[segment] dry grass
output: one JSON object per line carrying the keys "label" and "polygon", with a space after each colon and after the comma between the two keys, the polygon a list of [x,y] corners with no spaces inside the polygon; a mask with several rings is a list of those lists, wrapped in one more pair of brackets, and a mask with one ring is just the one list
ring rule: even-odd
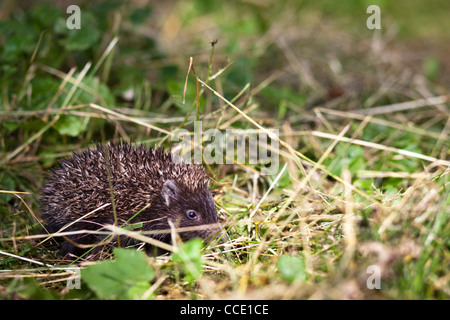
{"label": "dry grass", "polygon": [[[171,274],[172,261],[166,257],[149,258],[149,262],[159,273],[152,289],[158,299],[200,298],[205,299],[335,299],[449,298],[450,294],[448,267],[450,263],[448,251],[449,219],[449,132],[448,92],[440,86],[430,83],[413,62],[420,58],[412,52],[394,46],[395,34],[373,32],[370,38],[356,38],[311,15],[308,27],[300,27],[292,21],[299,17],[287,14],[256,39],[242,40],[240,50],[262,60],[265,67],[255,75],[255,84],[239,87],[231,98],[220,68],[231,69],[218,45],[212,64],[218,76],[203,77],[200,71],[208,66],[210,55],[197,53],[198,48],[190,47],[185,54],[194,56],[192,64],[197,74],[189,74],[188,86],[201,85],[197,93],[203,97],[207,106],[201,115],[171,116],[119,107],[110,109],[101,104],[71,105],[70,98],[77,89],[86,90],[81,83],[90,65],[75,76],[74,71],[64,72],[40,65],[41,70],[54,74],[61,79],[60,93],[69,82],[73,84],[64,105],[57,109],[49,108],[33,112],[19,111],[0,114],[5,119],[39,117],[47,119],[47,125],[23,141],[0,162],[5,166],[42,161],[44,156],[32,155],[30,151],[56,122],[60,115],[72,115],[84,120],[101,119],[114,127],[113,137],[128,137],[139,131],[140,137],[151,136],[151,142],[165,144],[180,124],[189,127],[197,116],[201,116],[204,128],[232,129],[236,126],[264,131],[279,142],[280,167],[277,176],[263,176],[258,167],[246,164],[210,166],[215,176],[214,187],[220,190],[214,197],[219,209],[219,218],[228,235],[226,240],[203,249],[204,264],[202,276],[193,284],[184,283]],[[29,277],[33,278],[42,286],[67,295],[66,281],[73,275],[54,247],[46,250],[32,242],[39,237],[27,222],[11,220],[11,225],[2,226],[0,257],[8,268],[0,271],[0,295],[8,296],[7,283]],[[205,15],[190,27],[176,28],[177,24],[165,24],[161,30],[169,56],[163,63],[182,58],[176,54],[184,44],[172,40],[180,37],[186,43],[193,42],[199,29],[213,35],[219,31]],[[298,256],[304,259],[306,279],[290,282],[284,279],[277,262],[282,255]],[[278,89],[285,87],[307,97],[303,106],[286,100],[286,115],[263,94],[270,87]],[[38,219],[28,194],[7,190],[18,198],[14,209],[22,215]],[[381,290],[368,290],[366,283],[368,278],[367,267],[373,265],[381,267]],[[128,234],[146,242],[152,241],[144,235]],[[111,42],[101,60],[106,59],[115,43]],[[45,157],[56,159],[67,153],[56,153]],[[280,136],[274,136],[268,129],[280,129]],[[188,60],[179,62],[188,70]]]}

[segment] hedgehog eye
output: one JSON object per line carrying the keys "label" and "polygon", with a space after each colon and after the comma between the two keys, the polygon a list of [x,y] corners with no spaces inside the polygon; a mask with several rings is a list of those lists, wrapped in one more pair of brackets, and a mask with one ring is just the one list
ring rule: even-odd
{"label": "hedgehog eye", "polygon": [[188,210],[187,209],[186,214],[189,219],[193,219],[192,220],[197,218],[197,214],[196,211],[192,210]]}

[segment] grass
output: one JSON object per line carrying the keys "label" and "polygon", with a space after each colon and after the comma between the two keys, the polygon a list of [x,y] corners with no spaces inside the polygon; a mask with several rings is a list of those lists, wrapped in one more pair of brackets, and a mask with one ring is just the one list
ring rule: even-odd
{"label": "grass", "polygon": [[[445,58],[445,33],[438,33],[442,7],[434,6],[423,12],[420,3],[412,2],[405,17],[398,18],[399,6],[380,2],[383,29],[378,33],[365,28],[365,1],[340,7],[308,1],[273,7],[274,2],[219,2],[187,1],[140,7],[113,2],[95,2],[81,8],[84,26],[80,34],[65,27],[65,8],[46,6],[23,8],[6,1],[2,11],[7,13],[0,24],[1,107],[0,146],[0,297],[4,299],[93,299],[97,298],[204,299],[242,298],[247,299],[448,299],[450,295],[449,279],[449,168],[448,63]],[[40,245],[39,193],[48,169],[58,166],[58,160],[97,141],[120,138],[170,148],[175,142],[170,138],[178,128],[193,130],[193,120],[200,119],[204,128],[234,129],[279,130],[279,136],[269,135],[278,142],[279,168],[275,175],[261,175],[262,166],[246,162],[229,165],[206,164],[213,177],[214,198],[227,238],[205,247],[195,241],[176,245],[174,255],[148,258],[119,249],[100,262],[65,262],[55,244]],[[369,290],[370,266],[379,267],[381,288]],[[132,230],[112,230],[126,233],[144,242],[152,240]],[[131,270],[127,260],[139,266],[141,277]],[[428,22],[418,30],[413,18]],[[81,267],[81,281],[75,277],[77,270],[68,267]]]}

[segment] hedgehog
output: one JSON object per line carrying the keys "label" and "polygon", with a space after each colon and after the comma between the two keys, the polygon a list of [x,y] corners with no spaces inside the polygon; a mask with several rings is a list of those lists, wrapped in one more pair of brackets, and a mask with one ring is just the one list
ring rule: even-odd
{"label": "hedgehog", "polygon": [[[42,188],[40,203],[41,214],[46,232],[70,231],[61,246],[62,253],[68,257],[77,257],[94,247],[90,254],[102,252],[106,248],[117,246],[130,246],[140,242],[134,239],[123,237],[108,237],[97,231],[107,231],[105,225],[134,226],[141,231],[148,231],[148,236],[166,243],[172,243],[171,224],[180,230],[179,236],[184,241],[194,238],[211,239],[220,229],[215,203],[208,188],[210,179],[201,165],[191,164],[181,161],[175,162],[170,154],[160,147],[153,148],[121,141],[97,145],[80,153],[73,153],[72,157],[60,160],[60,167],[49,172],[50,176]],[[147,246],[147,253],[155,252],[155,248]],[[166,252],[158,250],[159,254]]]}

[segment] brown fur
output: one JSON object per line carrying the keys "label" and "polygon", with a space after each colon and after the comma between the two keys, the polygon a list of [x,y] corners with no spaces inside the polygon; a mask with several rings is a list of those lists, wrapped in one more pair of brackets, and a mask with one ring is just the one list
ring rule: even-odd
{"label": "brown fur", "polygon": [[[218,223],[217,213],[214,202],[208,188],[209,178],[201,166],[183,163],[175,163],[169,154],[160,148],[148,148],[143,145],[132,145],[124,142],[112,143],[105,145],[98,145],[79,154],[74,153],[72,158],[60,160],[60,168],[53,170],[51,176],[43,187],[40,201],[42,217],[49,232],[53,233],[105,204],[109,205],[68,227],[63,231],[94,230],[105,230],[103,226],[115,223],[111,198],[111,185],[113,192],[118,226],[141,222],[141,231],[170,230],[168,219],[177,227],[192,227]],[[87,246],[102,243],[106,235],[87,234],[71,235],[62,246],[63,254],[79,255],[85,251]],[[217,225],[199,230],[179,233],[184,240],[196,237],[204,239],[218,231]],[[149,236],[170,244],[170,235],[166,232]],[[122,246],[132,244],[134,240],[125,238],[120,241]],[[117,245],[117,240],[111,240],[108,245]],[[148,205],[147,209],[141,210]]]}

